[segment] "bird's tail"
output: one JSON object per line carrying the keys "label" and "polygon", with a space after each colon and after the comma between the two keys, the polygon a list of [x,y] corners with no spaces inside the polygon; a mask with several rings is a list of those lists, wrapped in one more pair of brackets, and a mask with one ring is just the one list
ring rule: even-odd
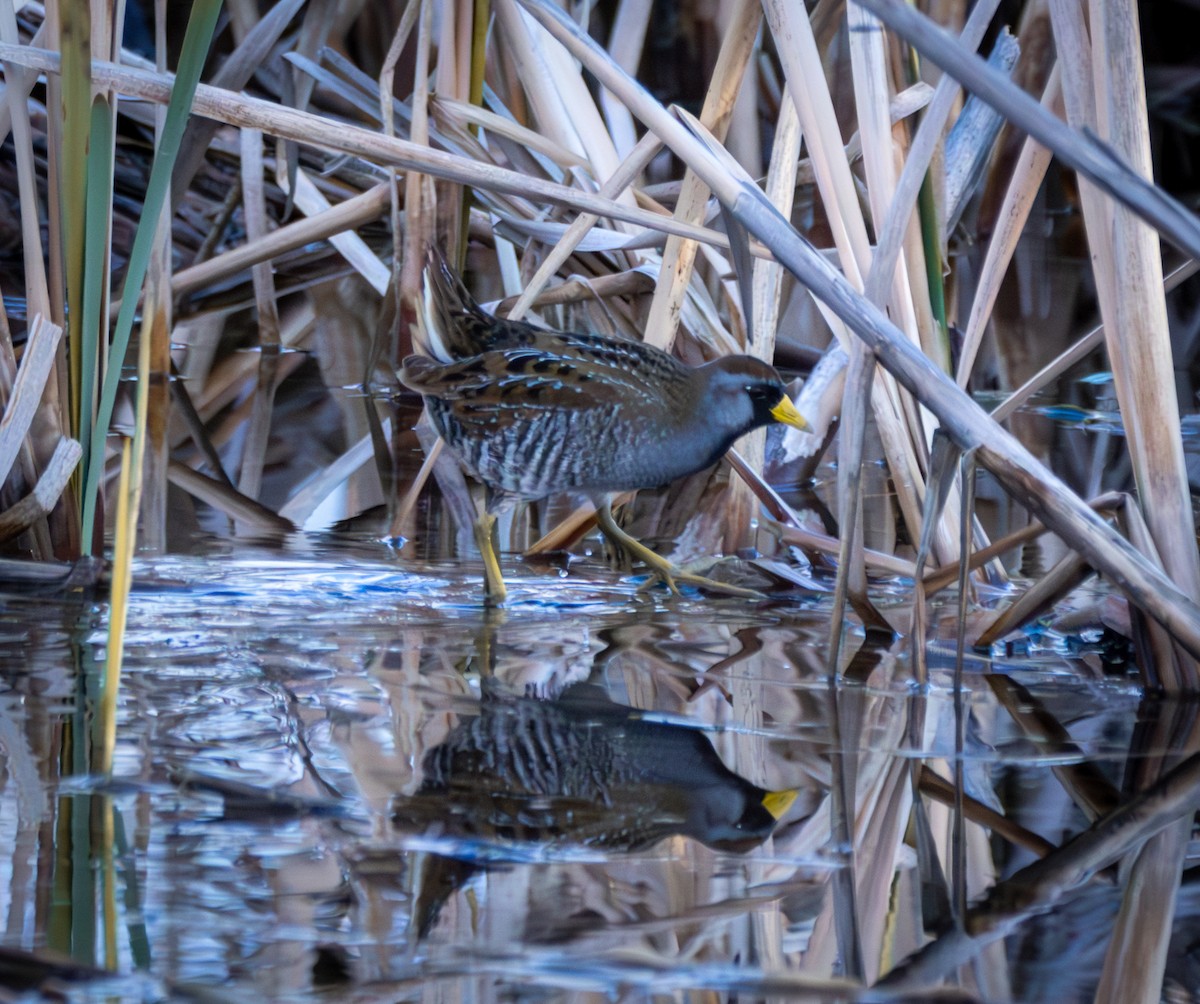
{"label": "bird's tail", "polygon": [[413,347],[419,352],[444,362],[469,357],[482,351],[479,332],[489,327],[493,321],[482,310],[468,291],[460,278],[450,267],[441,251],[431,246],[428,250],[422,277],[422,289]]}

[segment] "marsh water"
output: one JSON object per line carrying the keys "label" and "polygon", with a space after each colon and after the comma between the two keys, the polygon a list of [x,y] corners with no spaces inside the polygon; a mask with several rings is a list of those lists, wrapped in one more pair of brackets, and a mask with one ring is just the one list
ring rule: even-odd
{"label": "marsh water", "polygon": [[[909,645],[850,634],[842,673],[827,670],[832,578],[756,600],[645,590],[590,558],[563,570],[508,562],[512,600],[502,612],[481,608],[476,563],[414,561],[369,538],[300,536],[268,547],[214,541],[197,555],[139,561],[129,622],[112,779],[93,777],[86,762],[105,641],[106,609],[96,593],[55,584],[8,583],[0,607],[0,945],[1,986],[48,980],[69,1000],[497,1000],[677,997],[857,999],[845,975],[872,982],[952,925],[955,907],[1027,865],[1037,854],[970,822],[956,832],[954,811],[922,786],[919,838],[914,829],[913,780],[924,769],[953,780],[956,762],[966,794],[1056,846],[1090,824],[1071,797],[1070,772],[1085,770],[1115,798],[1140,759],[1165,751],[1146,746],[1145,723],[1164,709],[1144,702],[1124,646],[1101,624],[1109,596],[1084,592],[1075,629],[1028,631],[987,653],[966,653],[961,692],[954,689],[953,596],[932,609],[928,686],[914,686]],[[1089,1000],[1121,897],[1111,874],[1047,899],[932,979],[951,978],[968,1000]],[[947,895],[930,899],[919,860],[931,846],[942,856]],[[877,590],[883,609],[902,616],[912,589],[900,579]],[[1171,978],[1187,986],[1193,964],[1185,930]],[[763,822],[764,793],[794,790],[784,812]],[[42,973],[26,953],[84,964]],[[837,795],[849,790],[857,806],[847,831]],[[1186,887],[1178,910],[1182,929],[1195,899]],[[873,999],[924,999],[879,987]]]}

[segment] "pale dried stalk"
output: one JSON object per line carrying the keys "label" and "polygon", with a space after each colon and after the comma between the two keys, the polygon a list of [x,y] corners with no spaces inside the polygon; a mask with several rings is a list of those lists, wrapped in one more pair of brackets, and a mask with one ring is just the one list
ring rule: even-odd
{"label": "pale dried stalk", "polygon": [[145,436],[140,459],[140,494],[138,509],[141,526],[141,546],[149,553],[163,554],[167,548],[168,501],[167,496],[167,469],[170,451],[169,434],[171,406],[171,355],[172,308],[171,269],[172,251],[170,217],[164,212],[156,231],[156,245],[150,257],[145,288],[145,305],[139,339],[148,346],[146,416]]}
{"label": "pale dried stalk", "polygon": [[[178,295],[192,293],[242,272],[248,268],[320,240],[327,240],[377,219],[386,211],[390,197],[388,183],[382,183],[337,205],[281,227],[198,264],[181,270],[174,275],[173,290]],[[112,305],[112,311],[119,310],[120,300]]]}
{"label": "pale dried stalk", "polygon": [[[567,260],[599,219],[595,214],[581,213],[572,223],[541,264],[520,295],[507,316],[512,320],[521,320],[550,279]],[[647,133],[634,147],[617,171],[601,186],[600,195],[614,199],[633,182],[661,148],[661,141],[651,133]]]}
{"label": "pale dried stalk", "polygon": [[[957,378],[960,387],[966,387],[985,331],[1009,265],[1052,157],[1051,151],[1031,137],[1027,137],[1016,162],[992,234],[980,273],[967,325],[964,333]],[[1057,113],[1062,111],[1060,66],[1056,62],[1043,93],[1042,105]]]}
{"label": "pale dried stalk", "polygon": [[0,422],[0,484],[6,481],[21,448],[27,437],[50,376],[63,332],[62,328],[49,322],[43,315],[36,315],[30,327],[25,352]]}
{"label": "pale dried stalk", "polygon": [[[400,193],[396,169],[394,165],[388,167],[392,195],[390,220],[393,244],[392,289],[401,323],[409,308],[404,299],[418,294],[425,260],[425,248],[435,237],[437,202],[432,180],[420,172],[408,172],[404,179],[404,202],[407,226],[401,227]],[[392,105],[395,66],[401,55],[413,21],[410,11],[417,17],[417,36],[410,134],[413,142],[425,146],[429,145],[429,66],[431,57],[433,6],[431,0],[415,0],[408,7],[390,47],[379,82],[380,109],[386,137],[395,138],[395,124]]]}
{"label": "pale dried stalk", "polygon": [[[1120,285],[1113,328],[1106,327],[1108,341],[1122,341],[1132,404],[1121,402],[1133,459],[1135,478],[1147,523],[1163,557],[1166,570],[1185,592],[1200,597],[1200,567],[1180,431],[1181,423],[1176,393],[1163,392],[1174,384],[1174,369],[1163,285],[1163,271],[1158,235],[1123,205],[1114,205],[1111,215],[1115,262],[1119,262]],[[1145,180],[1153,177],[1137,8],[1128,0],[1095,8],[1100,19],[1092,37],[1097,48],[1096,69],[1104,66],[1102,77],[1108,108],[1109,140]],[[1191,691],[1200,685],[1200,673],[1194,664],[1183,671],[1184,687]]]}
{"label": "pale dried stalk", "polygon": [[61,496],[82,455],[81,445],[75,439],[61,438],[58,443],[38,482],[32,491],[0,514],[0,542],[7,542],[50,514]]}
{"label": "pale dried stalk", "polygon": [[438,42],[438,57],[434,80],[435,92],[461,97],[467,96],[470,91],[471,45],[473,30],[473,0],[453,0],[442,5],[441,32]]}
{"label": "pale dried stalk", "polygon": [[[1192,595],[1200,595],[1200,561],[1195,546],[1175,395],[1162,393],[1174,380],[1156,236],[1121,206],[1106,199],[1096,186],[1081,178],[1080,190],[1114,383],[1121,409],[1135,476],[1151,528],[1174,581]],[[1129,79],[1140,82],[1140,52],[1135,73],[1125,52],[1118,90],[1128,97],[1114,96],[1104,42],[1090,39],[1080,7],[1072,0],[1052,0],[1050,8],[1059,48],[1074,57],[1063,61],[1064,98],[1069,122],[1076,128],[1096,128],[1107,122],[1134,165],[1149,175],[1148,131],[1144,128],[1144,87],[1129,88]],[[1200,686],[1200,673],[1189,658],[1174,658],[1164,637],[1152,638],[1163,686],[1170,692]],[[1102,115],[1095,94],[1109,93]],[[1143,122],[1143,129],[1125,124],[1131,119]],[[1136,20],[1130,30],[1138,38]]]}
{"label": "pale dried stalk", "polygon": [[[595,177],[610,177],[618,168],[619,162],[615,148],[580,74],[560,45],[540,39],[535,44],[528,15],[512,0],[499,0],[495,5],[497,25],[501,29],[519,68],[522,84],[534,110],[539,129],[549,135],[560,145],[585,157]],[[618,201],[628,206],[634,205],[632,195],[626,191]]]}
{"label": "pale dried stalk", "polygon": [[[776,531],[781,541],[788,544],[793,544],[809,551],[835,556],[839,553],[840,542],[834,537],[800,527],[782,526]],[[868,548],[864,550],[864,558],[867,565],[880,574],[913,578],[916,571],[915,566],[911,560]]]}
{"label": "pale dried stalk", "polygon": [[1060,159],[1094,182],[1108,194],[1137,213],[1173,243],[1194,257],[1200,257],[1200,221],[1174,198],[1134,170],[1101,141],[1090,135],[1063,129],[1061,122],[1023,91],[1003,73],[988,66],[985,61],[961,48],[946,32],[902,0],[861,0],[862,4],[925,55],[1003,113],[1014,124],[1051,148]]}
{"label": "pale dried stalk", "polygon": [[[257,498],[261,489],[262,473],[269,438],[278,373],[280,342],[278,313],[271,265],[263,263],[253,266],[252,274],[259,329],[259,362],[256,390],[243,444],[238,490],[248,498]],[[262,149],[263,135],[257,130],[245,129],[241,131],[241,168],[244,212],[248,237],[252,240],[263,236],[269,229],[265,203],[264,168]],[[240,525],[240,531],[254,528]]]}
{"label": "pale dried stalk", "polygon": [[444,115],[447,122],[452,122],[461,127],[474,126],[494,136],[501,136],[543,155],[561,167],[580,167],[588,165],[586,159],[582,156],[558,145],[542,134],[491,111],[439,93],[431,97],[431,106],[436,115]]}
{"label": "pale dried stalk", "polygon": [[822,66],[822,60],[806,13],[802,7],[777,0],[766,0],[763,4],[767,22],[781,58],[790,95],[797,108],[821,198],[825,206],[839,259],[847,279],[860,292],[870,256],[869,242],[848,162],[842,146],[840,131]]}
{"label": "pale dried stalk", "polygon": [[[48,319],[52,317],[42,244],[36,169],[28,110],[27,97],[37,79],[37,75],[5,60],[5,94],[14,142],[21,212],[22,246],[26,286],[27,316],[41,315]],[[21,49],[14,10],[11,5],[0,3],[0,40],[17,49]]]}
{"label": "pale dried stalk", "polygon": [[[790,218],[793,206],[801,140],[801,129],[794,103],[785,100],[781,105],[765,187],[766,196],[786,218]],[[749,306],[754,341],[746,347],[747,351],[768,362],[774,362],[777,327],[781,309],[783,269],[777,262],[755,261],[752,282],[752,302]],[[727,554],[754,543],[750,529],[752,508],[758,505],[756,493],[747,480],[750,472],[762,472],[765,458],[766,430],[758,430],[742,439],[739,447],[745,466],[735,466],[742,478],[733,485],[723,546]]]}
{"label": "pale dried stalk", "polygon": [[[852,4],[846,13],[853,82],[868,193],[873,220],[882,220],[892,199],[895,185],[893,145],[888,108],[890,103],[887,66],[881,25],[858,6]],[[845,545],[838,577],[846,576],[845,586],[859,610],[867,609],[867,578],[862,555],[861,500],[860,479],[866,421],[865,402],[851,400],[852,395],[870,395],[876,371],[866,345],[857,341],[851,349],[849,373],[844,387],[842,413],[845,419],[839,432],[838,510],[839,524]],[[883,306],[888,288],[893,292],[891,304],[901,329],[915,332],[916,324],[903,259],[888,274],[880,273],[878,305]],[[894,381],[881,372],[878,382],[885,399],[879,409],[899,418],[905,406],[896,393]],[[888,422],[889,430],[880,433],[893,443],[900,429]],[[865,273],[876,268],[866,258],[858,263]],[[906,422],[909,434],[924,441],[911,422]],[[836,649],[842,636],[840,626],[833,643]],[[914,520],[908,523],[914,529],[921,524]]]}
{"label": "pale dried stalk", "polygon": [[[785,218],[791,218],[796,188],[802,132],[794,102],[782,102],[764,189],[767,197]],[[752,327],[757,341],[749,349],[765,360],[772,361],[781,305],[781,295],[784,270],[777,262],[759,261],[755,265],[753,282]]]}
{"label": "pale dried stalk", "polygon": [[[616,63],[635,76],[642,52],[652,7],[651,0],[620,0],[614,20],[609,45],[609,52]],[[627,108],[604,88],[600,94],[600,105],[617,153],[624,158],[630,155],[637,141],[637,135],[633,117]]]}
{"label": "pale dried stalk", "polygon": [[[877,245],[866,291],[868,298],[878,303],[886,288],[886,282],[899,258],[903,238],[914,209],[921,185],[940,142],[947,120],[961,89],[950,75],[944,74],[938,84],[916,136],[907,153],[903,170],[887,203],[885,215],[880,216],[876,209]],[[961,36],[962,45],[973,50],[980,45],[999,0],[989,0],[975,6]]]}
{"label": "pale dried stalk", "polygon": [[[328,240],[363,279],[381,295],[387,290],[390,274],[388,268],[358,235],[347,229],[329,235]],[[313,182],[306,171],[298,169],[294,172],[295,186],[291,193],[295,206],[306,215],[319,217],[331,209],[331,204]],[[280,159],[277,163],[276,182],[285,193],[290,190],[284,162]],[[256,234],[257,239],[267,239],[268,233]]]}
{"label": "pale dried stalk", "polygon": [[[322,148],[361,156],[373,162],[421,172],[474,187],[593,212],[601,216],[633,223],[657,232],[673,233],[727,249],[728,238],[710,228],[681,224],[672,217],[624,205],[578,188],[573,188],[432,149],[397,138],[388,139],[377,132],[338,122],[271,102],[199,84],[192,111],[236,126],[258,128],[269,134]],[[158,103],[167,103],[174,76],[94,61],[92,78],[100,86],[116,88],[124,93]],[[0,61],[27,66],[52,74],[58,73],[58,58],[48,51],[0,43]],[[752,244],[751,251],[761,256],[766,253]]]}
{"label": "pale dried stalk", "polygon": [[[739,0],[726,34],[707,90],[699,121],[719,140],[724,140],[735,101],[754,50],[762,12],[758,0]],[[674,340],[688,286],[691,282],[697,249],[697,242],[670,237],[663,252],[661,271],[646,326],[645,341],[659,348],[669,349]],[[675,219],[695,224],[703,221],[709,195],[708,187],[689,169],[685,173],[679,199],[675,208]]]}
{"label": "pale dried stalk", "polygon": [[[790,95],[797,108],[816,179],[843,272],[853,288],[861,292],[872,258],[866,229],[817,45],[804,8],[772,0],[764,3],[766,18],[782,60]],[[880,375],[877,393],[872,394],[872,406],[887,458],[893,470],[898,502],[913,539],[920,537],[921,511],[916,487],[924,481],[921,466],[914,448],[914,437],[920,438],[918,431],[906,432],[899,392],[890,376]],[[918,341],[907,287],[897,271],[889,276],[907,336]]]}
{"label": "pale dried stalk", "polygon": [[[1177,396],[1173,393],[1174,373],[1157,234],[1123,205],[1113,204],[1110,215],[1115,270],[1115,312],[1106,318],[1106,339],[1114,366],[1114,376],[1144,518],[1170,576],[1190,595],[1200,595],[1200,555],[1197,551],[1187,474],[1183,455]],[[1096,1000],[1105,1004],[1152,1004],[1160,998],[1183,863],[1192,830],[1185,818],[1147,840],[1129,872],[1127,890],[1106,955]],[[1128,0],[1092,5],[1093,66],[1102,134],[1145,180],[1153,177],[1137,8]],[[1173,671],[1169,659],[1159,659],[1161,676],[1167,691],[1195,690],[1200,683],[1200,665],[1180,650]],[[1198,738],[1193,730],[1185,748],[1195,750]],[[1139,908],[1146,901],[1158,905],[1152,912]],[[1139,958],[1138,966],[1128,965],[1127,958]],[[1089,221],[1089,241],[1096,236]]]}

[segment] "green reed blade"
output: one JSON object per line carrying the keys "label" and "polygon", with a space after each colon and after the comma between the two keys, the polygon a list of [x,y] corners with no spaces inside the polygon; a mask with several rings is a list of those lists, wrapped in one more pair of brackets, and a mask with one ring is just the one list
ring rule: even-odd
{"label": "green reed blade", "polygon": [[198,0],[192,7],[165,122],[151,171],[141,217],[133,244],[122,290],[121,307],[114,330],[109,362],[105,373],[87,465],[83,504],[83,553],[92,553],[96,504],[103,474],[105,436],[113,412],[123,362],[127,351],[142,286],[153,250],[157,225],[168,195],[172,172],[187,122],[195,92],[207,55],[221,6],[221,0]]}
{"label": "green reed blade", "polygon": [[918,196],[918,205],[921,235],[925,258],[926,274],[932,312],[938,325],[939,364],[944,371],[952,372],[948,327],[946,312],[944,262],[942,254],[932,179],[927,171]]}
{"label": "green reed blade", "polygon": [[78,436],[88,421],[82,412],[80,394],[83,359],[79,327],[82,317],[85,233],[86,166],[89,136],[87,126],[90,114],[91,94],[91,14],[89,0],[67,0],[60,5],[62,148],[62,161],[60,167],[60,194],[63,252],[67,306],[67,342],[70,358],[70,381],[72,434]]}
{"label": "green reed blade", "polygon": [[87,485],[92,441],[96,390],[102,365],[99,346],[106,344],[108,331],[105,293],[108,287],[110,258],[109,252],[110,218],[114,169],[114,138],[112,106],[104,96],[98,96],[92,104],[87,166],[84,283],[81,324],[71,330],[78,343],[73,349],[80,359],[80,370],[78,375],[79,437],[82,448],[81,483]]}

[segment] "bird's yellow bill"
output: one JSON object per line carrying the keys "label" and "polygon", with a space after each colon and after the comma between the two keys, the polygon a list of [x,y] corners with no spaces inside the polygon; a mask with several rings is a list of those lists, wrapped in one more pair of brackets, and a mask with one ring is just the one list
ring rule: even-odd
{"label": "bird's yellow bill", "polygon": [[763,805],[774,819],[778,820],[784,815],[794,802],[798,794],[798,789],[789,789],[785,790],[767,792],[762,801]]}
{"label": "bird's yellow bill", "polygon": [[777,421],[803,431],[808,429],[809,425],[788,396],[784,395],[776,406],[769,412]]}

